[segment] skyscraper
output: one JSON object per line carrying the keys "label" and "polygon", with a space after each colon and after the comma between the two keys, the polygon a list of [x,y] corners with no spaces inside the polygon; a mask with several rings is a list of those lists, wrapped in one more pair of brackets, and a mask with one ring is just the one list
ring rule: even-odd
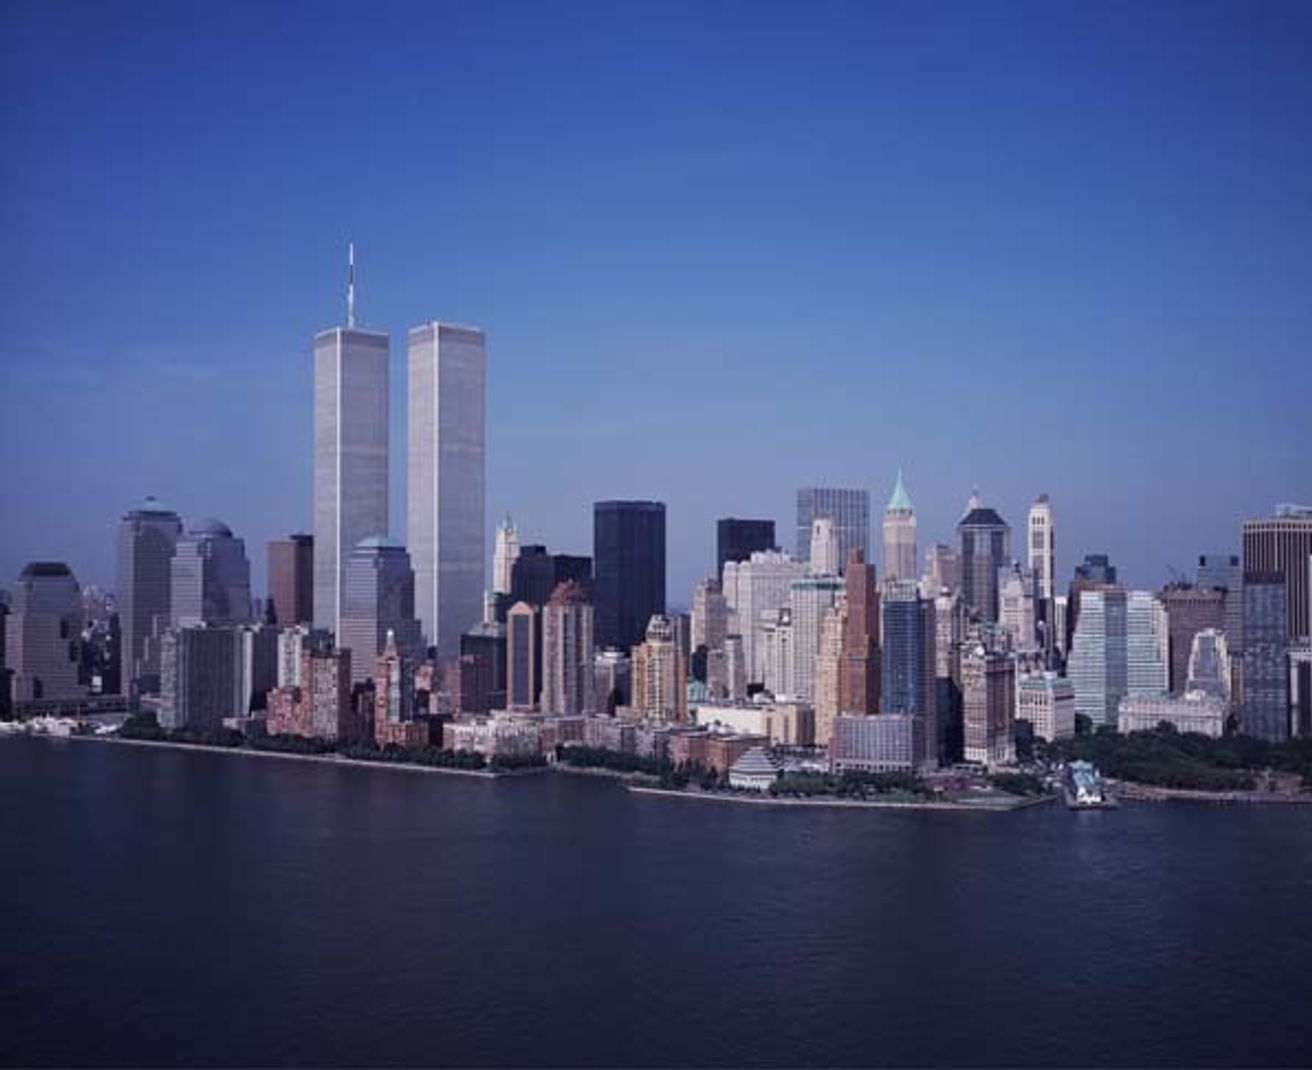
{"label": "skyscraper", "polygon": [[239,630],[232,627],[192,624],[170,629],[163,637],[161,644],[161,674],[159,722],[166,729],[217,729],[225,718],[243,716],[247,707],[246,697],[242,693],[241,653],[242,641]]}
{"label": "skyscraper", "polygon": [[541,704],[543,713],[572,716],[590,713],[594,710],[594,675],[593,608],[588,601],[586,589],[575,581],[559,584],[542,612],[543,680]]}
{"label": "skyscraper", "polygon": [[927,597],[936,597],[943,589],[952,593],[961,589],[961,572],[959,553],[948,544],[934,543],[926,550],[924,575],[922,581],[924,588],[923,594]]}
{"label": "skyscraper", "polygon": [[540,607],[546,604],[557,587],[562,583],[573,582],[580,586],[587,597],[591,598],[592,584],[592,559],[586,555],[550,554],[544,545],[530,544],[520,547],[511,569],[509,594],[511,602],[522,601]]}
{"label": "skyscraper", "polygon": [[511,570],[519,554],[517,530],[511,518],[507,515],[498,526],[494,546],[493,569],[493,582],[492,589],[495,594],[506,595],[511,592]]}
{"label": "skyscraper", "polygon": [[269,598],[269,617],[273,623],[285,626],[307,623],[313,621],[313,565],[314,551],[313,536],[308,534],[291,534],[287,538],[270,540],[267,546],[267,563]]}
{"label": "skyscraper", "polygon": [[793,580],[791,587],[790,597],[793,667],[791,678],[791,696],[807,703],[813,703],[817,656],[820,651],[821,627],[826,613],[836,602],[844,590],[843,580],[834,575],[810,575]]}
{"label": "skyscraper", "polygon": [[1210,588],[1224,592],[1224,627],[1227,649],[1232,656],[1238,655],[1242,647],[1243,600],[1242,585],[1243,569],[1238,554],[1204,554],[1199,556],[1195,581],[1198,588]]}
{"label": "skyscraper", "polygon": [[813,521],[809,555],[809,568],[811,573],[817,575],[839,575],[840,567],[837,557],[838,549],[837,537],[833,521],[826,517],[818,517]]}
{"label": "skyscraper", "polygon": [[[388,530],[389,344],[387,335],[355,328],[353,262],[348,290],[347,326],[324,330],[314,338],[314,624],[339,633],[343,608],[343,587],[348,558],[362,539]],[[353,664],[353,672],[367,676],[373,665],[373,655],[365,666]]]}
{"label": "skyscraper", "polygon": [[709,651],[723,649],[729,628],[729,607],[722,590],[719,578],[700,581],[694,592],[692,615],[691,642],[694,649],[704,647]]}
{"label": "skyscraper", "polygon": [[507,709],[529,713],[536,709],[540,687],[538,608],[520,600],[508,610],[506,627]]}
{"label": "skyscraper", "polygon": [[1037,582],[1037,597],[1045,603],[1055,596],[1055,539],[1051,506],[1048,494],[1040,494],[1030,508],[1028,516],[1028,567],[1035,574]]}
{"label": "skyscraper", "polygon": [[1169,690],[1168,671],[1169,625],[1167,611],[1161,600],[1150,591],[1132,590],[1127,593],[1126,615],[1126,693],[1134,696],[1163,694]]}
{"label": "skyscraper", "polygon": [[881,603],[881,683],[880,714],[912,714],[922,717],[925,723],[924,739],[929,749],[923,757],[929,763],[937,752],[936,695],[936,627],[934,601],[920,599],[918,584],[913,580],[885,581]]}
{"label": "skyscraper", "polygon": [[485,341],[482,330],[431,321],[409,331],[407,539],[415,573],[417,614],[428,643],[437,646],[439,657],[450,660],[459,655],[459,635],[481,619],[485,561]]}
{"label": "skyscraper", "polygon": [[1188,662],[1194,637],[1202,631],[1220,629],[1225,626],[1225,593],[1212,587],[1197,587],[1181,584],[1172,584],[1162,589],[1160,597],[1167,614],[1168,644],[1168,691],[1180,693],[1186,689]]}
{"label": "skyscraper", "polygon": [[1231,667],[1225,632],[1215,629],[1204,629],[1193,636],[1188,664],[1188,676],[1185,688],[1187,692],[1200,691],[1220,700],[1228,705],[1231,694]]}
{"label": "skyscraper", "polygon": [[159,685],[159,639],[169,625],[171,609],[171,563],[182,525],[177,514],[152,497],[147,497],[142,505],[124,516],[119,526],[117,564],[121,640],[121,686],[125,695],[143,692],[155,693]]}
{"label": "skyscraper", "polygon": [[632,649],[632,702],[634,709],[647,716],[665,720],[687,721],[686,668],[675,638],[673,627],[668,617],[659,614],[652,617],[646,629],[644,641]]}
{"label": "skyscraper", "polygon": [[1015,561],[999,570],[999,624],[1010,636],[1013,649],[1024,652],[1030,652],[1038,649],[1037,577],[1032,569],[1022,568]]}
{"label": "skyscraper", "polygon": [[[1288,609],[1287,602],[1288,584],[1286,575],[1278,571],[1264,572],[1246,571],[1244,577],[1244,648],[1242,658],[1243,699],[1240,726],[1244,734],[1272,742],[1283,742],[1289,736]],[[1249,534],[1246,524],[1245,536],[1246,554]]]}
{"label": "skyscraper", "polygon": [[999,569],[1010,559],[1009,545],[1010,527],[994,509],[982,506],[977,491],[971,497],[966,513],[957,525],[959,541],[963,593],[967,606],[984,621],[997,622],[999,615],[998,580]]}
{"label": "skyscraper", "polygon": [[243,540],[234,536],[230,528],[220,520],[204,519],[194,524],[177,542],[171,563],[171,626],[177,628],[200,624],[227,625],[248,622],[251,618],[250,570]]}
{"label": "skyscraper", "polygon": [[884,510],[883,531],[884,580],[914,580],[917,575],[916,519],[913,506],[906,491],[901,470],[898,470],[895,487]]}
{"label": "skyscraper", "polygon": [[763,637],[768,620],[781,609],[788,606],[792,581],[805,574],[805,567],[788,555],[777,551],[759,551],[743,562],[728,561],[724,567],[722,589],[732,615],[729,628],[741,635],[748,683],[762,683],[765,679]]}
{"label": "skyscraper", "polygon": [[868,715],[877,713],[880,693],[880,664],[879,635],[880,603],[874,566],[866,563],[862,552],[854,550],[849,554],[845,574],[845,611],[839,679],[838,712]]}
{"label": "skyscraper", "polygon": [[[1243,526],[1243,572],[1279,573],[1284,576],[1287,619],[1287,640],[1307,639],[1312,633],[1312,582],[1312,506],[1277,505],[1274,517],[1247,520]],[[1246,632],[1242,643],[1247,646]]]}
{"label": "skyscraper", "polygon": [[601,501],[594,504],[594,578],[593,597],[597,646],[627,649],[642,642],[651,618],[665,613],[666,581],[666,549],[665,504],[653,501]]}
{"label": "skyscraper", "polygon": [[799,488],[797,496],[796,558],[800,560],[808,560],[813,521],[819,517],[826,517],[833,521],[838,544],[838,560],[845,564],[852,549],[860,549],[864,555],[869,555],[869,493],[864,490],[823,487]]}
{"label": "skyscraper", "polygon": [[[834,720],[841,711],[841,680],[844,634],[847,627],[847,613],[844,601],[840,600],[827,611],[822,621],[819,652],[817,656],[814,691],[815,743],[828,746],[832,736]],[[852,565],[848,565],[850,579]]]}
{"label": "skyscraper", "polygon": [[1075,692],[1076,712],[1089,718],[1093,726],[1116,725],[1119,701],[1127,692],[1127,595],[1122,588],[1109,586],[1082,591],[1080,616],[1075,631],[1068,666],[1068,674]]}
{"label": "skyscraper", "polygon": [[10,589],[9,612],[4,631],[5,652],[3,664],[12,673],[11,692],[13,703],[73,699],[85,695],[85,689],[78,684],[79,638],[83,621],[83,605],[78,583],[67,565],[61,562],[34,562],[27,565]]}
{"label": "skyscraper", "polygon": [[775,524],[774,520],[728,518],[717,520],[717,553],[716,576],[721,577],[726,561],[747,561],[754,552],[778,549],[775,539]]}
{"label": "skyscraper", "polygon": [[407,550],[399,542],[376,535],[363,538],[347,560],[337,645],[351,651],[351,684],[368,679],[391,631],[402,655],[413,662],[421,656],[423,644],[420,626],[415,616],[414,579]]}
{"label": "skyscraper", "polygon": [[1004,653],[988,649],[984,643],[973,643],[962,655],[962,691],[964,750],[964,761],[989,765],[1004,764],[1014,760],[1015,672],[1013,660]]}

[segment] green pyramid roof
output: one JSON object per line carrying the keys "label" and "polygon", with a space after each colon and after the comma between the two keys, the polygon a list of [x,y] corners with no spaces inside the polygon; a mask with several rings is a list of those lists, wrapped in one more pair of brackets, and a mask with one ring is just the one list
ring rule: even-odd
{"label": "green pyramid roof", "polygon": [[889,500],[886,508],[900,510],[912,510],[913,507],[904,485],[902,471],[899,469],[894,490]]}

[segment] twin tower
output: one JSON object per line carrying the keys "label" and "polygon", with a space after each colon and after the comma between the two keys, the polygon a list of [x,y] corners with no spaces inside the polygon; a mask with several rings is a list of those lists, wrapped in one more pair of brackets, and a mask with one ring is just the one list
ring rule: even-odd
{"label": "twin tower", "polygon": [[[460,635],[480,618],[484,586],[485,402],[485,337],[479,329],[431,321],[408,331],[407,544],[414,576],[414,611],[428,644],[436,644],[440,658],[458,656]],[[314,624],[340,635],[347,559],[361,541],[389,531],[389,337],[354,326],[353,277],[348,292],[348,324],[317,333],[314,343]]]}

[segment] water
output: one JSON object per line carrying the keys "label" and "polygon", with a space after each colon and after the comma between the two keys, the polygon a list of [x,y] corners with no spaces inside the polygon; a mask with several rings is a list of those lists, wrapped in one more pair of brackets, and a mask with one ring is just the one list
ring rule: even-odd
{"label": "water", "polygon": [[1312,1060],[1312,809],[1141,805],[1080,815],[1052,805],[1006,814],[768,809],[632,796],[610,781],[549,775],[502,782],[72,741],[1,741],[0,1060],[8,1064],[359,1064],[667,1065],[712,1064],[1302,1065]]}

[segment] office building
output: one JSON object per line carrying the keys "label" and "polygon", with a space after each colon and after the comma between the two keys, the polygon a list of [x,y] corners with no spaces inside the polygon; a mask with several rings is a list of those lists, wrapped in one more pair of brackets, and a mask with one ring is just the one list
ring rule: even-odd
{"label": "office building", "polygon": [[11,673],[10,696],[12,703],[71,700],[86,696],[86,689],[79,682],[79,650],[84,610],[79,586],[69,567],[61,562],[32,562],[26,566],[10,589],[8,614],[4,630],[4,667]]}
{"label": "office building", "polygon": [[890,714],[868,717],[840,714],[834,721],[829,751],[831,769],[837,776],[851,771],[872,772],[912,772],[923,768],[926,749],[924,719],[916,714]]}
{"label": "office building", "polygon": [[1186,692],[1202,692],[1220,700],[1228,705],[1231,698],[1231,663],[1226,634],[1216,629],[1205,629],[1194,635],[1189,656]]}
{"label": "office building", "polygon": [[217,730],[226,718],[245,716],[248,711],[247,697],[243,693],[241,634],[237,628],[199,624],[171,629],[164,634],[161,644],[161,683],[158,721],[164,729]]}
{"label": "office building", "polygon": [[1167,614],[1168,645],[1168,690],[1177,693],[1185,690],[1188,671],[1188,661],[1194,637],[1204,630],[1220,630],[1226,626],[1226,593],[1213,587],[1191,586],[1176,583],[1163,588],[1159,596]]}
{"label": "office building", "polygon": [[933,601],[921,600],[915,580],[885,580],[881,602],[881,679],[880,713],[913,713],[925,715],[932,709],[935,701],[936,641]]}
{"label": "office building", "polygon": [[1243,609],[1242,581],[1243,569],[1239,556],[1234,554],[1204,554],[1199,556],[1195,582],[1198,588],[1212,588],[1224,592],[1224,629],[1230,654],[1237,655],[1242,648],[1242,631]]}
{"label": "office building", "polygon": [[668,617],[659,614],[652,617],[646,630],[644,641],[632,649],[632,707],[646,717],[683,722],[688,719],[686,689],[686,666],[675,638],[673,626]]}
{"label": "office building", "polygon": [[373,666],[373,731],[375,744],[384,747],[391,745],[413,747],[425,745],[430,740],[427,725],[415,720],[414,684],[415,664],[399,647],[394,634],[389,630]]}
{"label": "office building", "polygon": [[571,581],[558,585],[542,612],[543,682],[541,702],[542,712],[549,715],[564,716],[590,715],[594,709],[594,679],[593,608],[587,599],[586,590],[578,583]]}
{"label": "office building", "polygon": [[[321,331],[314,340],[314,588],[312,605],[315,626],[339,634],[347,560],[363,538],[388,530],[389,444],[389,344],[387,335],[355,328],[353,279],[348,285],[347,326]],[[364,676],[373,668],[371,654]]]}
{"label": "office building", "polygon": [[883,555],[885,580],[915,580],[917,575],[916,519],[913,505],[906,491],[901,470],[899,469],[894,489],[885,507],[883,519]]}
{"label": "office building", "polygon": [[731,612],[730,629],[741,635],[748,683],[762,683],[765,679],[765,658],[763,640],[766,626],[775,619],[779,610],[789,606],[792,581],[805,575],[806,567],[788,555],[775,551],[754,552],[746,562],[729,561],[724,567],[722,591]]}
{"label": "office building", "polygon": [[1031,726],[1034,737],[1048,742],[1073,737],[1075,730],[1075,702],[1074,691],[1070,681],[1054,672],[1044,672],[1024,676],[1017,682],[1016,721],[1027,721]]}
{"label": "office building", "polygon": [[926,551],[924,575],[922,581],[924,597],[935,597],[942,591],[959,591],[961,587],[961,575],[960,556],[953,547],[942,543],[934,543]]}
{"label": "office building", "polygon": [[778,549],[775,536],[775,524],[773,520],[722,518],[717,521],[717,546],[716,577],[722,576],[725,564],[730,561],[740,562],[748,560],[753,553],[760,551],[773,551]]}
{"label": "office building", "polygon": [[595,705],[598,713],[613,717],[619,707],[629,707],[632,702],[632,684],[631,661],[628,654],[613,648],[597,651],[594,658],[594,675]]}
{"label": "office building", "polygon": [[363,538],[347,560],[342,597],[341,622],[337,637],[338,647],[352,651],[351,668],[353,685],[368,679],[391,631],[402,655],[414,663],[422,658],[424,646],[419,622],[415,616],[414,577],[407,551],[401,544],[384,536],[375,535]]}
{"label": "office building", "polygon": [[318,631],[312,633],[315,638],[303,647],[297,675],[299,683],[280,687],[270,695],[266,730],[271,735],[293,735],[330,740],[355,741],[365,738],[367,727],[352,701],[351,674],[351,651],[337,650],[326,639],[330,632]]}
{"label": "office building", "polygon": [[433,321],[411,329],[408,335],[408,396],[407,541],[415,577],[416,611],[426,643],[437,646],[439,658],[451,660],[458,656],[460,635],[481,619],[485,572],[485,339],[482,330]]}
{"label": "office building", "polygon": [[177,628],[201,624],[228,625],[248,622],[251,618],[250,569],[243,540],[234,536],[226,524],[214,519],[205,519],[198,522],[178,539],[171,563],[171,626]]}
{"label": "office building", "polygon": [[725,696],[728,701],[736,702],[744,700],[747,695],[747,665],[741,635],[734,633],[726,636],[723,652],[725,688]]}
{"label": "office building", "polygon": [[141,506],[122,517],[118,533],[117,566],[120,630],[121,687],[124,694],[157,693],[159,685],[159,640],[170,625],[171,603],[171,567],[175,546],[183,528],[177,514],[152,497],[147,497]]}
{"label": "office building", "polygon": [[1014,650],[1028,653],[1039,649],[1038,632],[1037,574],[1031,569],[1025,568],[1014,562],[999,570],[998,586],[999,610],[999,624],[1007,632]]}
{"label": "office building", "polygon": [[759,645],[763,661],[763,679],[765,692],[777,697],[794,697],[793,675],[795,668],[793,645],[792,612],[790,608],[782,608],[767,616]]}
{"label": "office building", "polygon": [[694,651],[703,647],[708,651],[723,650],[729,627],[729,607],[723,593],[719,579],[705,579],[698,583],[694,593],[691,621],[691,645]]}
{"label": "office building", "polygon": [[293,534],[286,538],[270,540],[267,545],[268,599],[267,620],[285,627],[313,622],[314,558],[313,535]]}
{"label": "office building", "polygon": [[841,709],[841,679],[844,633],[847,626],[847,614],[845,600],[841,598],[823,615],[816,665],[813,702],[816,742],[826,746],[831,738],[833,721]]}
{"label": "office building", "polygon": [[[1240,727],[1244,734],[1272,742],[1283,742],[1289,735],[1288,651],[1290,646],[1287,628],[1289,620],[1287,598],[1289,589],[1286,575],[1278,571],[1264,572],[1246,571],[1243,578],[1244,601],[1244,647],[1242,657],[1242,677],[1243,693]],[[1249,534],[1246,524],[1245,536],[1246,556]]]}
{"label": "office building", "polygon": [[1117,729],[1122,734],[1155,730],[1164,722],[1171,725],[1180,733],[1195,733],[1217,738],[1223,735],[1227,709],[1225,701],[1201,691],[1192,691],[1182,695],[1150,694],[1128,695],[1119,702]]}
{"label": "office building", "polygon": [[498,526],[494,546],[492,592],[498,595],[510,595],[512,568],[519,554],[519,546],[517,530],[511,518],[507,515]]}
{"label": "office building", "polygon": [[[1287,639],[1291,641],[1312,637],[1312,514],[1312,506],[1276,505],[1273,517],[1245,521],[1243,527],[1243,572],[1279,573],[1284,577],[1287,620],[1286,625]],[[1245,632],[1242,645],[1247,646],[1247,636]]]}
{"label": "office building", "polygon": [[1047,602],[1055,596],[1055,538],[1051,505],[1048,494],[1041,494],[1031,506],[1028,516],[1028,549],[1027,566],[1036,578],[1036,595],[1041,602]]}
{"label": "office building", "polygon": [[549,553],[544,545],[531,544],[520,547],[510,571],[510,602],[523,601],[540,608],[545,605],[560,584],[572,582],[580,586],[587,597],[591,597],[593,568],[591,558],[586,556]]}
{"label": "office building", "polygon": [[1081,595],[1081,608],[1068,663],[1068,674],[1075,692],[1076,712],[1089,718],[1094,728],[1116,724],[1120,700],[1127,692],[1127,593],[1118,586],[1084,590]]}
{"label": "office building", "polygon": [[506,616],[507,710],[532,713],[537,707],[540,685],[539,656],[540,645],[539,630],[539,608],[522,601],[514,604]]}
{"label": "office building", "polygon": [[844,576],[845,585],[842,651],[840,663],[838,704],[841,712],[868,715],[878,712],[880,691],[880,658],[879,641],[880,599],[875,568],[865,562],[864,555],[855,549],[849,555]]}
{"label": "office building", "polygon": [[664,503],[649,501],[602,501],[594,504],[594,575],[593,598],[596,641],[599,646],[627,649],[642,642],[650,619],[665,612],[666,584],[666,513]]}
{"label": "office building", "polygon": [[996,511],[982,504],[976,491],[971,497],[966,513],[957,525],[963,592],[968,608],[985,622],[995,622],[999,619],[998,572],[1010,559],[1010,528]]}
{"label": "office building", "polygon": [[809,571],[815,575],[838,575],[840,570],[839,563],[837,558],[838,548],[837,536],[833,521],[827,517],[818,517],[813,521],[809,555]]}
{"label": "office building", "polygon": [[815,518],[824,517],[833,521],[837,542],[837,559],[845,564],[852,549],[860,549],[865,556],[869,556],[869,493],[863,490],[822,487],[799,488],[797,496],[796,556],[798,560],[807,560],[809,556],[810,536]]}
{"label": "office building", "polygon": [[1087,554],[1082,563],[1076,566],[1071,584],[1068,589],[1065,638],[1066,642],[1065,649],[1069,651],[1078,622],[1080,607],[1080,598],[1083,591],[1117,586],[1117,571],[1106,554]]}
{"label": "office building", "polygon": [[1169,627],[1167,611],[1162,601],[1150,591],[1133,590],[1127,593],[1126,606],[1126,693],[1132,695],[1153,695],[1166,693],[1168,689],[1168,667]]}
{"label": "office building", "polygon": [[1289,650],[1289,681],[1291,732],[1300,739],[1312,738],[1312,643],[1302,643]]}
{"label": "office building", "polygon": [[836,602],[844,590],[843,581],[836,575],[810,575],[793,580],[790,591],[791,631],[793,663],[789,696],[811,704],[814,700],[816,661],[820,649],[821,627],[825,614]]}
{"label": "office building", "polygon": [[1008,655],[979,642],[971,644],[962,654],[962,689],[964,760],[989,766],[1011,763],[1015,759],[1014,736],[1015,701],[1016,692],[1014,663]]}

